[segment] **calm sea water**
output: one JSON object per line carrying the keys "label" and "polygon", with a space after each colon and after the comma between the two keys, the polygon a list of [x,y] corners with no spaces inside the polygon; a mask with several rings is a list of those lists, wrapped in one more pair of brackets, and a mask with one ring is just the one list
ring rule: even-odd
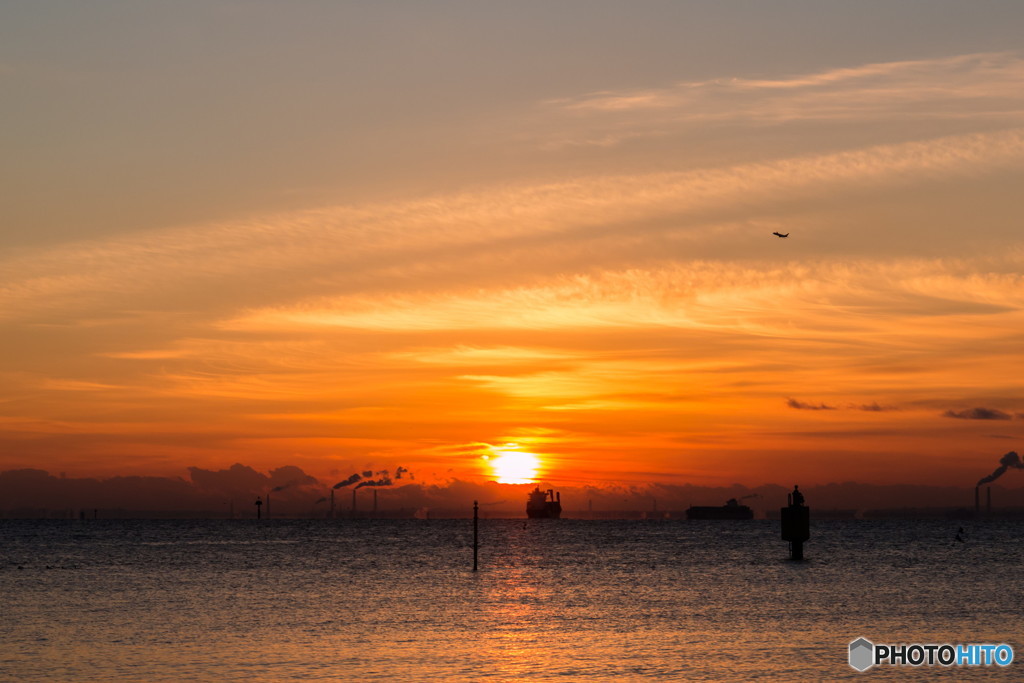
{"label": "calm sea water", "polygon": [[[859,677],[1024,679],[1024,524],[1012,522],[970,523],[967,543],[954,543],[958,522],[835,521],[814,523],[804,563],[790,562],[776,522],[481,520],[480,571],[473,574],[470,520],[168,521],[34,521],[0,520],[0,679],[13,681],[432,680],[830,680]],[[1019,660],[1005,669],[886,668],[859,674],[847,665],[847,643],[859,636],[883,643],[1011,643]]]}

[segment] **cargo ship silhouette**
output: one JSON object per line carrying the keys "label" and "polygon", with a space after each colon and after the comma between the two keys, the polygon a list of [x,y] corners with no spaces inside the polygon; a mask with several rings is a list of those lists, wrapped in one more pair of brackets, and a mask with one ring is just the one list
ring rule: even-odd
{"label": "cargo ship silhouette", "polygon": [[526,508],[527,516],[532,519],[536,518],[559,519],[562,509],[560,502],[560,493],[557,493],[552,490],[542,491],[538,486],[534,491],[530,492]]}
{"label": "cargo ship silhouette", "polygon": [[745,505],[741,505],[737,499],[733,498],[728,500],[726,504],[722,506],[692,506],[686,510],[687,519],[694,520],[748,520],[753,519],[753,512],[751,508]]}

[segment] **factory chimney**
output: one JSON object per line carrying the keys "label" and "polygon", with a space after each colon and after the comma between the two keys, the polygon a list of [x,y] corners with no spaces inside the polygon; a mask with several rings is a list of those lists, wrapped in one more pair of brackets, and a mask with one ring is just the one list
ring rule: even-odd
{"label": "factory chimney", "polygon": [[992,510],[991,492],[991,488],[989,485],[986,489],[987,493],[987,508],[986,515],[991,518]]}

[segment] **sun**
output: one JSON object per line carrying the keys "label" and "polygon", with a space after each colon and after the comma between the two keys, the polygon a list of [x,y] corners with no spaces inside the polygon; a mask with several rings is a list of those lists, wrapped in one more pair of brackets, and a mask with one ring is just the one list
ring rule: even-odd
{"label": "sun", "polygon": [[514,444],[500,447],[491,447],[495,455],[490,457],[484,456],[489,462],[498,483],[511,484],[518,484],[531,483],[535,478],[540,465],[538,457],[532,453],[516,450],[518,446]]}

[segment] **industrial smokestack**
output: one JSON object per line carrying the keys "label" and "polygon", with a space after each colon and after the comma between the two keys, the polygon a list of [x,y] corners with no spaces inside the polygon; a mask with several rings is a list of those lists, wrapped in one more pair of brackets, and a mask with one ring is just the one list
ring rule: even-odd
{"label": "industrial smokestack", "polygon": [[334,490],[332,487],[330,494],[330,504],[329,517],[333,519],[335,516],[335,501]]}
{"label": "industrial smokestack", "polygon": [[991,490],[990,486],[986,488],[987,494],[987,513],[986,511],[987,516],[991,516],[992,512]]}
{"label": "industrial smokestack", "polygon": [[356,489],[352,489],[352,505],[351,509],[353,514],[353,516],[356,511]]}
{"label": "industrial smokestack", "polygon": [[979,486],[976,486],[975,491],[975,510],[976,516],[980,516],[980,497]]}

